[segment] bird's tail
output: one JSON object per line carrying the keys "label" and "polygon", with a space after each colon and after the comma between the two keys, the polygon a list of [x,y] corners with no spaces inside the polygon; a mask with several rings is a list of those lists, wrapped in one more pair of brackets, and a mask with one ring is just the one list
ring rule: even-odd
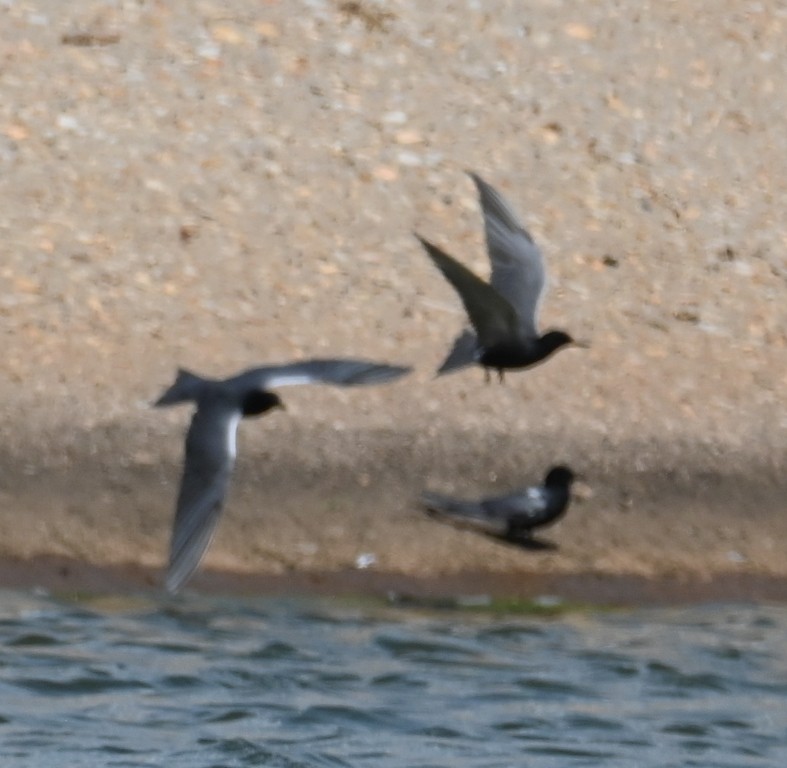
{"label": "bird's tail", "polygon": [[439,376],[468,366],[476,362],[478,351],[478,341],[476,336],[472,331],[465,329],[455,341],[453,346],[447,357],[438,370],[437,375]]}
{"label": "bird's tail", "polygon": [[206,382],[205,379],[184,369],[178,369],[176,380],[161,396],[153,405],[157,407],[172,405],[197,399],[202,388]]}

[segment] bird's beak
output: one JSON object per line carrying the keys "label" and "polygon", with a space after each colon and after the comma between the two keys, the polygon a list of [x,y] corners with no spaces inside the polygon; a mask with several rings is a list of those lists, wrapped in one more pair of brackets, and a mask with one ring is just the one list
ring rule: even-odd
{"label": "bird's beak", "polygon": [[572,494],[575,499],[581,502],[589,500],[595,495],[593,489],[584,479],[581,475],[578,475],[572,487]]}
{"label": "bird's beak", "polygon": [[590,340],[586,339],[574,340],[574,346],[584,349],[589,349],[591,346]]}

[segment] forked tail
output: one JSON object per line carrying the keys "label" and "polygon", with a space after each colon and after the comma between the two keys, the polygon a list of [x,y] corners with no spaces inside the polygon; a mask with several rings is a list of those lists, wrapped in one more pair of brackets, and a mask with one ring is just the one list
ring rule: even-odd
{"label": "forked tail", "polygon": [[471,330],[464,330],[455,341],[453,346],[447,357],[440,367],[437,372],[438,376],[469,366],[477,361],[478,351],[478,343],[476,335]]}
{"label": "forked tail", "polygon": [[195,401],[198,397],[202,388],[206,381],[205,379],[184,369],[178,369],[176,380],[161,396],[153,405],[157,407],[172,405],[184,402]]}

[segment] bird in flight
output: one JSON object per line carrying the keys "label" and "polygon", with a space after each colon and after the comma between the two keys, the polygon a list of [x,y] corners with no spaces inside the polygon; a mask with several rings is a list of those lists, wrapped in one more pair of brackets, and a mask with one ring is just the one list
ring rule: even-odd
{"label": "bird in flight", "polygon": [[160,407],[192,402],[197,405],[185,439],[185,459],[171,538],[166,587],[171,594],[177,592],[196,570],[212,539],[223,507],[236,456],[236,433],[240,419],[261,415],[273,409],[284,407],[280,397],[270,390],[286,386],[319,383],[343,386],[369,385],[389,382],[408,373],[410,368],[350,359],[317,359],[287,364],[250,369],[224,380],[207,379],[182,369],[178,373],[175,381],[153,405]]}
{"label": "bird in flight", "polygon": [[540,335],[538,328],[538,314],[546,283],[544,260],[540,250],[500,193],[475,173],[469,172],[477,188],[484,219],[487,250],[492,266],[490,282],[486,283],[458,261],[424,238],[416,234],[431,259],[460,296],[473,328],[463,331],[438,371],[440,375],[477,363],[485,368],[488,381],[490,369],[496,369],[502,382],[505,370],[530,367],[544,360],[566,344],[587,345],[577,342],[564,330],[552,330]]}

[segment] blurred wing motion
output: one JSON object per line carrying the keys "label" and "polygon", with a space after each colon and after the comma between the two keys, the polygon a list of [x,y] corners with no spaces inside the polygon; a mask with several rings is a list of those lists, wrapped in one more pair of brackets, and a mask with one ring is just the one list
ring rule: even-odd
{"label": "blurred wing motion", "polygon": [[539,304],[543,295],[546,281],[545,268],[542,254],[530,235],[521,224],[504,198],[490,185],[474,173],[468,172],[477,188],[484,219],[487,247],[492,267],[490,283],[512,306],[517,314],[519,327],[526,336],[534,337],[538,335],[537,325]]}
{"label": "blurred wing motion", "polygon": [[261,367],[249,370],[237,377],[250,385],[263,389],[272,389],[285,386],[320,383],[347,386],[372,385],[389,382],[408,374],[413,369],[403,366],[395,366],[367,361],[350,359],[317,359],[278,366]]}
{"label": "blurred wing motion", "polygon": [[489,348],[506,341],[515,336],[518,322],[516,312],[509,302],[494,288],[479,278],[462,264],[425,239],[416,235],[432,260],[459,295],[482,347]]}
{"label": "blurred wing motion", "polygon": [[186,438],[185,461],[172,534],[166,588],[171,593],[177,592],[196,570],[212,539],[222,510],[236,455],[235,442],[240,413],[218,404],[202,406],[195,412]]}
{"label": "blurred wing motion", "polygon": [[321,359],[252,369],[224,381],[209,381],[183,370],[179,371],[175,382],[155,404],[166,405],[193,400],[198,404],[186,437],[185,460],[172,534],[166,586],[171,593],[177,592],[197,568],[211,541],[221,514],[236,455],[236,435],[239,422],[243,415],[256,415],[275,406],[265,403],[260,410],[249,406],[249,397],[271,395],[270,389],[291,385],[321,383],[345,386],[366,385],[388,382],[409,373],[411,368],[350,359]]}

